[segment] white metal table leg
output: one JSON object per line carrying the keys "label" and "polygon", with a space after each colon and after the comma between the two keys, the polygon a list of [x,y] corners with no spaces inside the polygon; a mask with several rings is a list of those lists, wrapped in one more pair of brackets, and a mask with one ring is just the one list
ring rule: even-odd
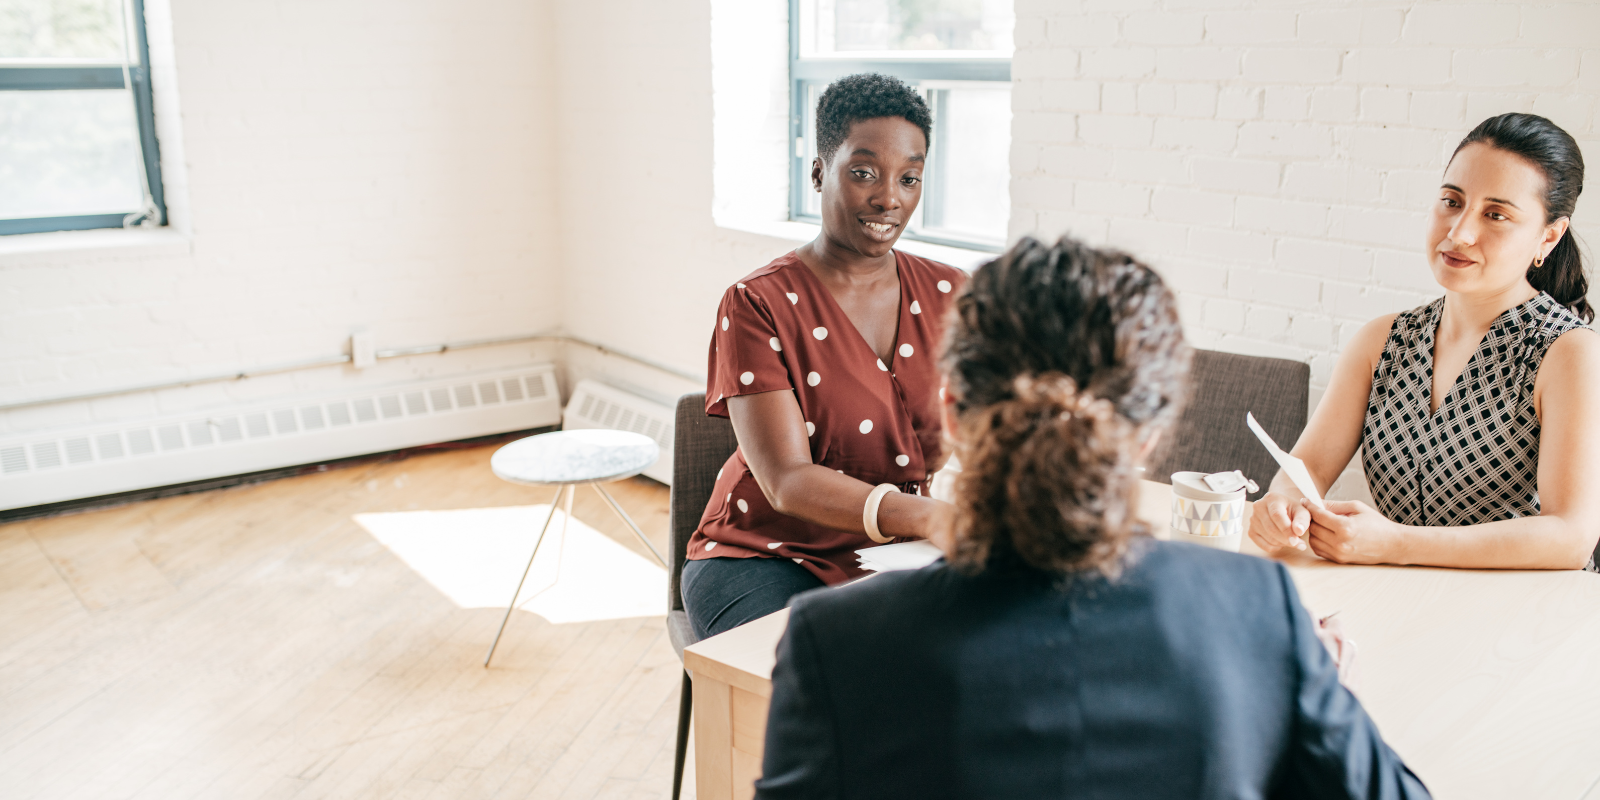
{"label": "white metal table leg", "polygon": [[636,525],[609,493],[598,483],[590,484],[611,508],[635,534],[639,539],[656,558],[665,569],[669,566],[661,554]]}
{"label": "white metal table leg", "polygon": [[566,509],[569,513],[576,486],[560,486],[550,505],[550,510],[540,532],[529,560],[497,633],[485,658],[484,667],[488,667],[521,591],[550,524],[556,512],[556,507],[562,496],[563,491],[567,493]]}

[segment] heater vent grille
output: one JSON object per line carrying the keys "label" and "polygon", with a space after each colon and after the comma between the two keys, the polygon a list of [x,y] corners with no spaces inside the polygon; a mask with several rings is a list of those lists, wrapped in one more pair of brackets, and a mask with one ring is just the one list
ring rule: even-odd
{"label": "heater vent grille", "polygon": [[583,380],[576,385],[564,413],[563,424],[564,429],[613,429],[630,431],[652,437],[661,448],[662,455],[658,462],[642,474],[670,485],[673,449],[673,410],[665,405],[589,380]]}
{"label": "heater vent grille", "polygon": [[[397,419],[456,414],[485,405],[529,403],[558,395],[553,369],[545,364],[524,373],[486,379],[480,376],[435,382],[397,392],[339,398],[303,405],[165,420],[158,424],[88,432],[80,430],[58,436],[26,435],[0,442],[0,488],[8,478],[18,478],[46,470],[75,470],[127,458],[155,458],[202,449],[210,450],[318,434],[353,426],[381,425]],[[0,508],[16,504],[0,503]]]}
{"label": "heater vent grille", "polygon": [[120,433],[107,433],[96,437],[96,446],[102,459],[115,459],[123,456],[123,445]]}

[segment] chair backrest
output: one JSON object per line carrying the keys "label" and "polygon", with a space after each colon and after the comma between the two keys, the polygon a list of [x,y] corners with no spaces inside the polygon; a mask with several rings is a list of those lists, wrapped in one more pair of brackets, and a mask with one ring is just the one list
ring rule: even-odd
{"label": "chair backrest", "polygon": [[728,419],[706,415],[704,392],[680,396],[675,412],[673,480],[670,501],[670,553],[669,610],[683,610],[680,579],[686,556],[687,545],[707,506],[719,471],[738,446],[731,423]]}
{"label": "chair backrest", "polygon": [[1249,411],[1282,449],[1291,449],[1306,425],[1309,399],[1309,366],[1301,362],[1276,358],[1250,356],[1197,349],[1193,365],[1193,394],[1173,433],[1163,462],[1146,472],[1149,479],[1168,484],[1172,472],[1193,471],[1209,473],[1237,469],[1256,482],[1261,490],[1249,497],[1254,500],[1265,493],[1278,468],[1275,461],[1247,427],[1244,416]]}

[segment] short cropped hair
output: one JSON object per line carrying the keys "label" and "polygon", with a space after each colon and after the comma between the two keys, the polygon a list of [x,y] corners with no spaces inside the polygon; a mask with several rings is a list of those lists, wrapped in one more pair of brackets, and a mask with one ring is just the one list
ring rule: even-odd
{"label": "short cropped hair", "polygon": [[910,86],[896,78],[876,73],[861,73],[840,78],[828,86],[819,99],[816,111],[816,135],[817,153],[825,163],[830,163],[849,133],[850,126],[857,121],[883,117],[901,117],[919,127],[925,135],[925,142],[931,145],[932,114],[922,96]]}

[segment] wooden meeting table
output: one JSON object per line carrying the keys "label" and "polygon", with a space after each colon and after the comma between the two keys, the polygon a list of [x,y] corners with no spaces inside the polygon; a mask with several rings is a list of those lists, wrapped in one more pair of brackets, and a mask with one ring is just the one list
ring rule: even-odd
{"label": "wooden meeting table", "polygon": [[[1299,552],[1285,559],[1305,605],[1315,615],[1339,613],[1346,635],[1358,645],[1361,700],[1386,739],[1439,798],[1529,797],[1600,800],[1600,575],[1578,571],[1505,571],[1338,565]],[[788,621],[785,609],[685,649],[685,665],[693,677],[697,794],[700,800],[750,798],[760,771],[775,649]],[[1167,536],[1171,486],[1145,481],[1141,492],[1140,515],[1162,539]],[[1242,552],[1265,556],[1246,536]]]}

